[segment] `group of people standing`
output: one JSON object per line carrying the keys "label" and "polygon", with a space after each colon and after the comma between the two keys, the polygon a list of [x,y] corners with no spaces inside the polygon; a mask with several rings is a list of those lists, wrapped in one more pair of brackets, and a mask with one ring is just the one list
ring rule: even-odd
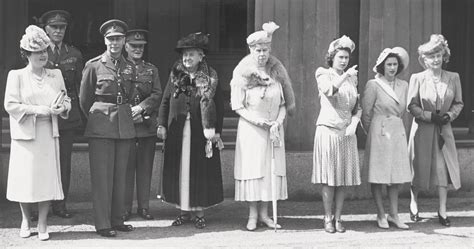
{"label": "group of people standing", "polygon": [[[25,238],[31,235],[31,203],[38,203],[38,236],[40,240],[48,240],[47,215],[53,200],[53,214],[65,218],[72,217],[64,202],[68,194],[71,168],[71,152],[74,135],[82,126],[89,143],[89,157],[94,220],[97,233],[105,237],[115,237],[118,231],[129,232],[134,227],[123,223],[131,217],[135,182],[137,191],[137,215],[147,220],[155,218],[149,213],[150,184],[157,136],[165,142],[161,189],[162,200],[175,206],[181,212],[171,224],[176,227],[190,222],[198,229],[206,227],[205,210],[223,201],[223,190],[220,155],[223,144],[221,137],[224,113],[223,93],[216,72],[206,61],[209,39],[204,33],[192,33],[179,40],[175,48],[181,57],[171,66],[166,88],[162,91],[157,67],[143,60],[148,31],[141,29],[129,29],[125,22],[115,19],[105,22],[100,28],[107,49],[104,53],[88,61],[83,68],[81,52],[62,40],[71,17],[67,11],[56,10],[45,13],[40,19],[42,28],[30,24],[20,42],[20,52],[27,61],[26,68],[9,71],[5,96],[5,108],[9,114],[12,140],[7,190],[7,199],[20,203],[22,214],[20,236]],[[374,68],[377,78],[368,82],[362,100],[357,91],[357,71],[355,66],[346,70],[355,44],[345,35],[330,44],[327,56],[328,68],[317,68],[316,75],[322,109],[316,124],[312,183],[323,185],[322,192],[325,211],[324,227],[327,232],[345,232],[341,219],[345,187],[361,184],[356,132],[360,119],[368,135],[365,163],[369,166],[369,178],[378,209],[377,221],[380,228],[388,228],[390,222],[403,229],[409,227],[398,219],[398,187],[403,183],[413,181],[412,220],[419,220],[416,198],[418,191],[438,185],[440,196],[439,218],[443,225],[450,225],[446,213],[446,197],[448,183],[459,189],[459,168],[450,124],[462,109],[459,75],[441,69],[442,63],[450,57],[447,43],[441,35],[433,35],[431,40],[419,48],[420,61],[427,71],[412,76],[409,91],[407,82],[395,77],[408,66],[408,55],[403,48],[386,49],[380,55]],[[249,202],[248,231],[255,231],[259,224],[272,228],[282,228],[268,216],[268,202],[288,199],[286,170],[284,122],[296,111],[295,98],[290,78],[283,64],[271,54],[272,33],[280,27],[270,21],[246,38],[250,54],[243,58],[234,70],[231,82],[231,107],[239,116],[234,164],[235,200]],[[388,185],[391,204],[390,215],[386,218],[382,202],[382,185]],[[407,108],[415,116],[411,133],[407,132],[402,120]],[[407,145],[407,133],[411,138]],[[335,201],[334,218],[332,207]]]}

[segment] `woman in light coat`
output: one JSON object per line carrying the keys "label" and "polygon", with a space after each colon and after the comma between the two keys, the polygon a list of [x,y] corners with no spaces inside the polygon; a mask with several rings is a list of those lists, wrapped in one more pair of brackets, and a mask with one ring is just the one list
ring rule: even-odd
{"label": "woman in light coat", "polygon": [[7,200],[19,202],[22,213],[22,219],[20,233],[20,237],[26,238],[31,235],[30,223],[29,219],[33,202],[38,204],[38,239],[43,240],[49,239],[47,228],[47,216],[51,200],[60,200],[64,198],[60,175],[58,116],[66,119],[71,106],[70,100],[65,94],[65,86],[60,69],[48,69],[44,67],[48,61],[47,48],[50,44],[50,40],[44,31],[37,26],[31,25],[26,30],[20,42],[20,49],[22,56],[28,60],[27,67],[17,70],[11,70],[8,75],[4,102],[5,110],[9,113],[11,136],[11,146],[7,187]]}
{"label": "woman in light coat", "polygon": [[[240,116],[238,125],[234,167],[235,189],[235,201],[245,201],[249,203],[249,216],[246,229],[253,232],[257,227],[257,221],[271,228],[275,228],[274,222],[268,215],[268,201],[288,199],[287,188],[284,135],[283,124],[287,113],[292,114],[295,108],[294,94],[291,86],[291,82],[286,70],[281,62],[270,54],[272,34],[278,27],[274,22],[263,24],[263,30],[255,32],[247,37],[247,43],[251,53],[243,58],[235,68],[231,82],[231,101],[232,109]],[[275,176],[271,175],[272,149],[275,157]],[[274,177],[275,188],[272,192],[272,177]],[[277,229],[281,226],[276,224]]]}
{"label": "woman in light coat", "polygon": [[[368,180],[371,184],[371,188],[378,211],[377,220],[378,228],[389,229],[389,222],[401,229],[409,229],[408,225],[400,221],[398,214],[398,191],[401,185],[411,181],[411,173],[408,155],[406,129],[403,120],[406,114],[406,102],[408,86],[407,82],[398,78],[397,75],[407,68],[409,60],[408,52],[400,47],[384,49],[379,56],[373,69],[376,74],[375,78],[367,82],[361,103],[362,109],[362,123],[367,135],[364,163],[369,172]],[[382,198],[382,188],[386,184],[390,201],[390,214],[386,218]]]}
{"label": "woman in light coat", "polygon": [[461,85],[459,75],[442,69],[443,62],[447,63],[451,54],[447,42],[441,34],[433,34],[428,42],[418,47],[419,62],[426,69],[422,72],[413,74],[410,79],[408,95],[408,110],[414,117],[409,143],[410,158],[414,172],[414,177],[412,183],[412,193],[410,207],[411,220],[419,222],[418,205],[418,192],[436,187],[438,189],[439,201],[438,219],[441,225],[450,227],[450,221],[447,216],[446,206],[448,185],[458,190],[461,186],[459,165],[453,132],[450,123],[457,118],[463,107]]}

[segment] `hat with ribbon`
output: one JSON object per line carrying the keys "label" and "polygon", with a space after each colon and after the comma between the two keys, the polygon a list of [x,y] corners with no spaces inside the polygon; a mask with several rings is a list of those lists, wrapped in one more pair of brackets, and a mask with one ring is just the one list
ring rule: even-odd
{"label": "hat with ribbon", "polygon": [[51,10],[52,11],[50,11],[43,13],[39,19],[40,24],[45,26],[50,25],[67,25],[69,22],[71,16],[70,13],[64,10]]}
{"label": "hat with ribbon", "polygon": [[112,19],[105,22],[100,26],[99,30],[101,34],[105,37],[118,36],[125,36],[125,34],[128,28],[128,25],[124,22],[120,20],[116,19]]}
{"label": "hat with ribbon", "polygon": [[418,58],[420,65],[424,68],[426,68],[423,57],[425,55],[432,54],[438,52],[443,52],[443,60],[445,63],[449,62],[449,58],[451,54],[449,48],[448,43],[444,36],[440,34],[432,34],[429,41],[423,44],[418,47],[418,52],[419,56]]}
{"label": "hat with ribbon", "polygon": [[343,36],[331,42],[328,49],[328,53],[331,54],[334,50],[342,48],[346,48],[350,49],[351,53],[353,52],[355,48],[355,44],[348,36],[344,35]]}
{"label": "hat with ribbon", "polygon": [[25,33],[20,41],[20,47],[25,50],[32,52],[37,52],[45,50],[50,44],[51,43],[50,39],[47,35],[44,30],[39,27],[34,25],[30,25],[25,29]]}
{"label": "hat with ribbon", "polygon": [[381,53],[377,59],[375,66],[374,65],[373,70],[376,74],[377,72],[377,68],[380,64],[384,62],[387,57],[391,54],[396,54],[400,58],[402,65],[403,63],[403,68],[398,72],[400,72],[404,70],[408,67],[409,61],[409,55],[407,51],[404,48],[400,47],[395,47],[393,48],[385,48]]}
{"label": "hat with ribbon", "polygon": [[178,52],[182,52],[182,49],[191,48],[197,48],[201,49],[205,52],[208,50],[209,36],[208,34],[205,34],[201,32],[196,32],[198,33],[192,33],[178,40],[175,50]]}
{"label": "hat with ribbon", "polygon": [[148,31],[143,29],[131,29],[133,30],[128,30],[126,33],[126,42],[130,44],[145,44],[147,43],[147,39]]}
{"label": "hat with ribbon", "polygon": [[252,46],[256,44],[267,43],[271,43],[272,39],[272,34],[273,34],[275,30],[279,28],[280,27],[273,22],[263,23],[262,28],[264,30],[257,31],[249,35],[246,40],[248,45]]}

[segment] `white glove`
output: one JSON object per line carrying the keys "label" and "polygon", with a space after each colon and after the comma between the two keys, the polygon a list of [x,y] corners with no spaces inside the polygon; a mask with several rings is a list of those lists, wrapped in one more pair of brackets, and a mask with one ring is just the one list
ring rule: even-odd
{"label": "white glove", "polygon": [[211,128],[207,129],[204,129],[203,131],[204,135],[207,140],[211,140],[215,135],[215,128]]}
{"label": "white glove", "polygon": [[239,109],[235,111],[242,117],[242,118],[255,125],[266,129],[270,128],[269,122],[266,120],[262,118],[258,117],[252,113],[245,109]]}
{"label": "white glove", "polygon": [[360,120],[358,117],[352,117],[351,119],[351,123],[349,125],[346,129],[345,134],[346,136],[350,136],[355,134],[357,129],[357,126]]}
{"label": "white glove", "polygon": [[62,113],[66,110],[65,106],[62,104],[58,106],[53,106],[50,108],[51,114],[56,115],[58,115]]}
{"label": "white glove", "polygon": [[167,136],[167,132],[166,128],[162,126],[158,126],[157,131],[157,137],[163,140],[165,140]]}
{"label": "white glove", "polygon": [[132,106],[131,109],[132,113],[132,117],[135,117],[143,112],[143,108],[139,105],[135,105],[137,106]]}
{"label": "white glove", "polygon": [[46,106],[33,106],[31,111],[32,113],[30,114],[34,114],[37,115],[41,117],[45,117],[51,115],[52,113],[52,109]]}

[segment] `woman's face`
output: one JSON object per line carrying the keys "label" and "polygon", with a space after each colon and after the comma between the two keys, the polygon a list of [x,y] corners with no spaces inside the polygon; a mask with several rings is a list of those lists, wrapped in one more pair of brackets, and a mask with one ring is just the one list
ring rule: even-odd
{"label": "woman's face", "polygon": [[182,52],[182,61],[187,70],[196,68],[198,66],[199,62],[201,62],[204,56],[202,52],[202,51],[199,50],[194,48],[189,48],[191,49],[183,49]]}
{"label": "woman's face", "polygon": [[389,57],[385,60],[384,67],[384,76],[387,78],[391,78],[395,77],[398,70],[398,66],[399,66],[397,58],[393,57]]}
{"label": "woman's face", "polygon": [[32,52],[29,56],[27,56],[29,63],[32,67],[44,67],[48,61],[48,56],[47,49],[44,49],[44,50],[36,52]]}
{"label": "woman's face", "polygon": [[333,59],[333,68],[339,71],[343,71],[348,65],[349,61],[349,57],[350,55],[348,51],[344,50],[339,50],[335,55]]}
{"label": "woman's face", "polygon": [[142,58],[144,51],[144,44],[136,44],[126,43],[125,46],[125,51],[127,52],[127,56],[129,60],[139,60]]}
{"label": "woman's face", "polygon": [[250,47],[250,53],[252,57],[257,63],[260,66],[265,66],[269,58],[270,54],[271,48],[269,44],[257,44],[254,46]]}
{"label": "woman's face", "polygon": [[443,55],[444,55],[443,51],[440,51],[435,53],[422,56],[424,57],[424,62],[427,68],[430,69],[440,69],[442,65],[443,61]]}

